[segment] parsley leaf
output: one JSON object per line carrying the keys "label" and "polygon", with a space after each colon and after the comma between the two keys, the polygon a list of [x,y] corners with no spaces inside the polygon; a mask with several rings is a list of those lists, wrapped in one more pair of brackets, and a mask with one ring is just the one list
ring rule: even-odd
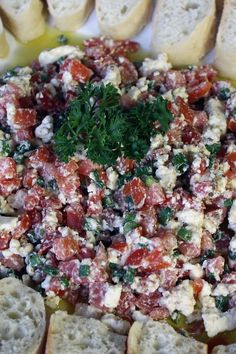
{"label": "parsley leaf", "polygon": [[173,157],[172,162],[177,171],[182,174],[187,171],[187,170],[189,166],[189,162],[187,158],[184,154],[180,153],[178,153]]}

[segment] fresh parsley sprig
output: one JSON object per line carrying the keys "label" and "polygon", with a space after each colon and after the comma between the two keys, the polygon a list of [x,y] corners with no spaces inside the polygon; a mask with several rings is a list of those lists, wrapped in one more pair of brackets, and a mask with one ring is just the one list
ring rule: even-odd
{"label": "fresh parsley sprig", "polygon": [[148,151],[150,143],[150,137],[156,130],[154,123],[159,121],[159,130],[165,133],[168,129],[172,116],[167,107],[167,101],[160,96],[156,98],[153,102],[140,102],[133,108],[126,110],[120,105],[120,96],[117,89],[112,84],[104,85],[95,85],[90,82],[84,86],[79,88],[78,97],[71,102],[63,123],[56,132],[54,136],[54,149],[60,160],[67,162],[72,155],[78,150],[79,146],[83,146],[87,151],[87,156],[93,161],[100,164],[113,164],[119,156],[124,156],[138,160],[142,159]]}

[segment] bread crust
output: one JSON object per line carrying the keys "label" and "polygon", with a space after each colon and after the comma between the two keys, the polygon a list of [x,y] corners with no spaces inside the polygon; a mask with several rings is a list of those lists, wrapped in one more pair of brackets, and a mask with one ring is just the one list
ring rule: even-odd
{"label": "bread crust", "polygon": [[0,58],[6,57],[9,51],[9,47],[6,37],[5,30],[4,30],[1,18],[0,19]]}
{"label": "bread crust", "polygon": [[139,343],[141,336],[143,326],[141,322],[135,321],[131,327],[128,335],[127,348],[127,354],[139,354],[140,352],[139,347]]}
{"label": "bread crust", "polygon": [[108,24],[102,21],[98,9],[100,6],[99,0],[96,0],[96,12],[99,25],[102,34],[109,37],[116,39],[129,39],[135,35],[144,27],[148,20],[151,11],[152,5],[152,0],[138,0],[137,3],[129,13],[128,16],[124,16],[123,20],[118,23],[114,21],[114,24]]}
{"label": "bread crust", "polygon": [[94,6],[94,1],[92,0],[86,0],[83,7],[76,9],[70,13],[58,15],[58,14],[53,8],[53,0],[47,0],[48,7],[50,14],[55,22],[56,27],[62,31],[73,31],[77,29],[82,26],[85,21],[86,21]]}
{"label": "bread crust", "polygon": [[12,32],[17,39],[23,42],[27,42],[36,38],[43,34],[45,30],[45,21],[42,13],[43,9],[43,6],[40,0],[29,0],[28,5],[25,9],[23,9],[16,14],[9,4],[8,4],[6,0],[0,2],[0,8],[3,20],[4,25],[8,28],[10,32]]}
{"label": "bread crust", "polygon": [[215,2],[212,2],[212,7],[209,13],[197,24],[195,28],[185,40],[171,44],[166,41],[164,45],[158,41],[158,33],[156,33],[156,29],[157,23],[159,19],[157,14],[161,11],[162,5],[165,0],[159,0],[156,7],[154,11],[153,28],[152,42],[151,46],[153,54],[157,55],[162,52],[167,53],[169,61],[176,67],[181,67],[192,64],[197,65],[200,61],[203,56],[213,47],[214,43],[216,28],[216,11]]}
{"label": "bread crust", "polygon": [[226,28],[227,30],[227,25],[231,20],[232,16],[231,11],[231,0],[225,0],[224,7],[219,28],[218,30],[215,49],[215,56],[214,65],[219,72],[221,76],[235,80],[236,80],[236,50],[235,46],[231,46],[229,42],[225,47],[223,42],[223,38],[225,38]]}

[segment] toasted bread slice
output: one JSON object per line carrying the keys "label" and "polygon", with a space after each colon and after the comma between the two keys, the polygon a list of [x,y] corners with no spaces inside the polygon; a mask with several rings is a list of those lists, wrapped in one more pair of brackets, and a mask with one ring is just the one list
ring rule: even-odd
{"label": "toasted bread slice", "polygon": [[40,352],[43,342],[46,324],[45,317],[45,311],[44,302],[42,296],[32,289],[24,285],[21,281],[14,278],[5,278],[0,280],[0,311],[1,315],[0,334],[0,352],[6,354],[35,354]]}
{"label": "toasted bread slice", "polygon": [[140,31],[146,23],[148,19],[150,13],[151,7],[151,0],[123,0],[117,1],[111,0],[96,0],[96,12],[99,25],[101,31],[103,35],[117,39],[129,39]]}
{"label": "toasted bread slice", "polygon": [[47,0],[49,11],[52,17],[55,22],[56,27],[62,31],[73,31],[82,26],[83,23],[85,22],[94,6],[94,0]]}
{"label": "toasted bread slice", "polygon": [[51,316],[46,348],[46,354],[105,354],[103,353],[112,354],[124,354],[126,349],[126,336],[121,335],[111,332],[106,325],[98,320],[91,318],[86,318],[75,315],[68,315],[66,312],[58,311]]}
{"label": "toasted bread slice", "polygon": [[2,58],[6,56],[7,56],[7,55],[9,51],[9,47],[6,37],[1,18],[0,19],[0,58]]}
{"label": "toasted bread slice", "polygon": [[44,33],[45,29],[45,21],[42,13],[43,9],[43,6],[40,0],[0,0],[0,8],[4,25],[13,33],[18,40],[25,42],[32,40],[38,37]]}
{"label": "toasted bread slice", "polygon": [[236,352],[236,344],[232,344],[230,345],[226,345],[228,346],[221,345],[214,347],[211,353],[212,354],[235,354]]}
{"label": "toasted bread slice", "polygon": [[219,71],[222,76],[230,78],[236,80],[236,0],[225,0],[224,7],[219,28],[217,35],[215,50],[216,49],[215,61],[214,64]]}
{"label": "toasted bread slice", "polygon": [[175,66],[179,67],[191,64],[199,64],[200,59],[212,48],[215,35],[216,13],[216,6],[214,0],[201,0],[197,1],[189,0],[159,0],[154,12],[152,27],[153,27],[151,50],[155,55],[163,52],[167,53],[170,62]]}
{"label": "toasted bread slice", "polygon": [[128,354],[141,354],[145,353],[152,354],[190,354],[207,354],[207,345],[199,342],[194,339],[189,337],[185,337],[174,330],[171,326],[164,322],[158,322],[150,320],[145,323],[138,322],[134,322],[130,330],[128,338]]}

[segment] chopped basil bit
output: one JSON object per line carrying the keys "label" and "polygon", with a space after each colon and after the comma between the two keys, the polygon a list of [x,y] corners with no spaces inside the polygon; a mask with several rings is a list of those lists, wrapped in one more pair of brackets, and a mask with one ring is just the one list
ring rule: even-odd
{"label": "chopped basil bit", "polygon": [[224,202],[224,206],[227,207],[231,207],[233,203],[233,200],[230,199],[226,199]]}
{"label": "chopped basil bit", "polygon": [[221,295],[215,298],[215,304],[217,308],[218,309],[223,312],[227,311],[229,308],[229,296],[225,296]]}
{"label": "chopped basil bit", "polygon": [[177,235],[180,239],[184,241],[188,241],[191,240],[192,236],[192,235],[191,231],[190,231],[184,227],[183,227],[179,229]]}
{"label": "chopped basil bit", "polygon": [[15,151],[13,155],[13,159],[14,159],[16,163],[23,163],[25,159],[25,158],[24,154],[20,153],[17,151]]}
{"label": "chopped basil bit", "polygon": [[62,45],[64,45],[68,44],[69,40],[64,34],[62,34],[57,37],[57,42]]}
{"label": "chopped basil bit", "polygon": [[60,280],[60,282],[63,287],[64,288],[68,288],[69,286],[69,281],[66,277],[62,277]]}
{"label": "chopped basil bit", "polygon": [[216,242],[220,240],[224,237],[224,233],[222,231],[218,230],[214,235],[213,233],[213,237],[212,235],[214,242]]}
{"label": "chopped basil bit", "polygon": [[230,259],[232,260],[236,260],[236,252],[234,251],[229,250],[229,253],[228,254]]}
{"label": "chopped basil bit", "polygon": [[118,180],[118,186],[119,188],[123,186],[127,181],[131,180],[133,176],[131,172],[128,172],[128,173],[121,175]]}
{"label": "chopped basil bit", "polygon": [[58,186],[56,181],[57,180],[53,179],[47,182],[47,184],[48,189],[52,190],[50,191],[55,191],[55,193],[58,189]]}
{"label": "chopped basil bit", "polygon": [[153,184],[157,182],[157,181],[154,177],[150,176],[144,176],[142,179],[147,187],[151,187],[152,185]]}
{"label": "chopped basil bit", "polygon": [[134,229],[138,226],[138,223],[134,221],[129,221],[131,222],[128,222],[125,224],[123,230],[124,228],[124,234],[126,234]]}
{"label": "chopped basil bit", "polygon": [[27,233],[27,237],[30,242],[30,243],[35,244],[39,243],[41,239],[41,236],[44,236],[39,234],[41,233],[37,233],[33,230],[31,230]]}
{"label": "chopped basil bit", "polygon": [[2,142],[1,140],[2,146],[2,147],[1,151],[4,156],[9,156],[9,155],[11,152],[11,148],[9,142],[10,141],[3,140]]}
{"label": "chopped basil bit", "polygon": [[31,253],[29,256],[29,262],[32,267],[36,267],[41,265],[43,264],[43,260],[41,256],[36,253]]}
{"label": "chopped basil bit", "polygon": [[142,178],[143,176],[147,177],[145,176],[149,176],[153,174],[153,170],[151,166],[140,166],[136,168],[135,172],[135,176]]}
{"label": "chopped basil bit", "polygon": [[24,154],[24,153],[29,151],[33,149],[33,148],[32,144],[28,141],[22,141],[17,147],[17,151],[22,154]]}
{"label": "chopped basil bit", "polygon": [[173,250],[173,257],[177,257],[176,258],[180,256],[181,253],[180,252],[178,249],[174,249],[176,250]]}
{"label": "chopped basil bit", "polygon": [[129,283],[130,284],[134,282],[135,274],[135,269],[134,269],[130,267],[129,266],[125,273],[123,279],[125,283]]}
{"label": "chopped basil bit", "polygon": [[36,184],[42,187],[45,187],[45,182],[43,178],[44,177],[38,177],[36,181]]}
{"label": "chopped basil bit", "polygon": [[215,251],[213,250],[207,250],[205,253],[200,256],[200,264],[203,264],[204,261],[209,258],[213,258],[215,255]]}
{"label": "chopped basil bit", "polygon": [[173,212],[171,208],[167,207],[165,208],[160,210],[159,215],[159,222],[164,226],[166,226],[168,222],[171,218],[173,216]]}
{"label": "chopped basil bit", "polygon": [[172,160],[172,163],[178,172],[182,174],[187,171],[187,170],[189,167],[189,162],[187,158],[184,154],[180,153],[179,153],[175,155]]}
{"label": "chopped basil bit", "polygon": [[138,246],[141,248],[148,248],[149,244],[147,243],[138,243]]}
{"label": "chopped basil bit", "polygon": [[58,275],[59,274],[59,270],[57,268],[47,265],[46,264],[43,268],[43,272],[47,274],[47,275],[54,276]]}
{"label": "chopped basil bit", "polygon": [[211,283],[215,283],[216,281],[214,273],[209,273],[207,277],[208,282]]}
{"label": "chopped basil bit", "polygon": [[90,272],[90,266],[85,264],[81,264],[79,270],[79,276],[81,277],[85,277],[89,276]]}
{"label": "chopped basil bit", "polygon": [[103,181],[102,182],[99,176],[99,174],[97,170],[95,170],[91,173],[93,173],[93,177],[94,177],[93,181],[94,181],[96,186],[99,188],[101,188],[101,189],[105,187],[105,185]]}
{"label": "chopped basil bit", "polygon": [[127,208],[128,210],[132,210],[134,207],[134,205],[133,200],[131,196],[127,196],[126,198],[125,196],[125,203],[127,204]]}
{"label": "chopped basil bit", "polygon": [[222,100],[227,100],[230,96],[230,89],[226,87],[227,88],[222,88],[219,93],[219,98]]}
{"label": "chopped basil bit", "polygon": [[102,201],[104,207],[109,208],[113,208],[115,205],[114,201],[113,201],[112,197],[107,195],[107,196],[104,197]]}
{"label": "chopped basil bit", "polygon": [[207,143],[206,147],[209,152],[214,155],[215,155],[219,152],[221,147],[221,143],[214,143],[216,144],[208,145]]}

